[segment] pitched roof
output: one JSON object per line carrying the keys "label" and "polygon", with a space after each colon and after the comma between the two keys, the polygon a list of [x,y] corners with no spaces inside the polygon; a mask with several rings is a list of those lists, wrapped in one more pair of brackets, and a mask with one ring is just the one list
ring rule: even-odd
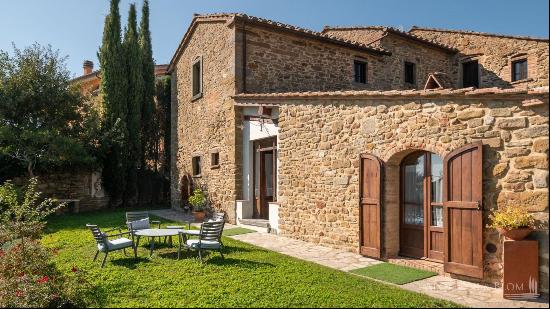
{"label": "pitched roof", "polygon": [[429,73],[428,78],[424,87],[424,90],[435,89],[448,89],[453,88],[453,84],[451,79],[450,78],[446,73],[440,72],[432,72],[434,73]]}
{"label": "pitched roof", "polygon": [[530,36],[512,35],[499,34],[493,33],[481,32],[465,30],[442,29],[440,28],[420,27],[415,25],[411,27],[408,33],[411,34],[411,31],[426,31],[443,32],[456,33],[476,35],[485,36],[505,38],[516,39],[529,40],[547,42],[550,40],[548,38],[534,37]]}
{"label": "pitched roof", "polygon": [[494,87],[476,89],[472,87],[459,89],[414,90],[401,90],[379,91],[360,90],[338,91],[331,91],[325,92],[321,91],[307,92],[266,93],[245,93],[232,96],[237,102],[237,105],[256,105],[265,103],[274,105],[279,104],[284,100],[307,99],[362,99],[366,98],[377,99],[387,99],[403,97],[416,98],[438,98],[457,97],[476,98],[482,96],[508,97],[517,96],[542,96],[546,105],[548,101],[549,86],[533,88],[512,88],[506,89]]}
{"label": "pitched roof", "polygon": [[323,30],[323,34],[331,30],[378,30],[381,32],[378,36],[373,34],[371,37],[372,41],[368,44],[371,44],[383,38],[387,34],[392,34],[411,40],[418,42],[422,44],[426,45],[443,50],[450,53],[455,53],[459,51],[455,48],[445,44],[417,36],[411,33],[403,31],[393,27],[383,26],[355,26],[339,27],[325,26]]}
{"label": "pitched roof", "polygon": [[391,53],[381,48],[371,46],[354,41],[338,38],[319,32],[299,27],[249,15],[240,13],[217,13],[213,14],[204,14],[206,15],[195,14],[191,23],[174,54],[170,62],[168,69],[170,71],[172,70],[174,65],[191,35],[194,28],[199,21],[205,21],[219,19],[229,19],[240,20],[252,24],[273,28],[282,31],[310,38],[329,43],[356,49],[363,51],[380,55],[391,55]]}

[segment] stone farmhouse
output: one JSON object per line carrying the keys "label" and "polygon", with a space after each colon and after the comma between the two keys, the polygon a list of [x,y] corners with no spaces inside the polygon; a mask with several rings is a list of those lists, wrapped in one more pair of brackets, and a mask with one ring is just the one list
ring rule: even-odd
{"label": "stone farmhouse", "polygon": [[502,281],[502,240],[496,231],[487,227],[489,211],[504,205],[526,205],[545,225],[530,236],[540,240],[540,286],[543,293],[548,292],[548,39],[415,27],[407,32],[388,27],[327,27],[318,32],[242,14],[195,15],[168,67],[172,80],[172,110],[171,197],[172,207],[181,207],[192,185],[204,187],[213,208],[224,212],[231,223],[261,226],[274,233],[328,246],[345,249],[380,259],[394,259],[404,255],[414,265],[426,263],[452,275],[489,283]]}

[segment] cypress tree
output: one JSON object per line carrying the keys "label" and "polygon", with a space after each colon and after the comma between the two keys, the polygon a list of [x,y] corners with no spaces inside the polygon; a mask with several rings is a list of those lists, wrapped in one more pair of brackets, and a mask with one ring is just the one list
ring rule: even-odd
{"label": "cypress tree", "polygon": [[142,58],[143,90],[142,113],[142,150],[143,154],[142,161],[142,169],[146,169],[145,160],[150,159],[152,154],[151,148],[153,147],[154,143],[152,139],[152,133],[151,124],[153,115],[154,103],[155,86],[154,63],[152,51],[151,35],[149,28],[149,4],[148,0],[145,0],[143,4],[139,33],[139,42]]}
{"label": "cypress tree", "polygon": [[141,129],[141,117],[144,94],[141,53],[140,47],[138,39],[136,11],[135,4],[131,4],[129,9],[128,22],[124,35],[123,46],[125,56],[126,72],[128,81],[127,94],[127,112],[126,121],[128,129],[128,151],[129,151],[127,171],[127,185],[125,195],[125,202],[130,205],[136,204],[138,197],[138,167],[142,161],[143,156],[142,151],[140,131]]}
{"label": "cypress tree", "polygon": [[108,135],[106,144],[107,152],[104,162],[103,179],[105,186],[111,197],[111,205],[117,207],[123,202],[123,195],[126,185],[125,176],[127,157],[126,148],[128,131],[126,125],[127,103],[126,104],[127,88],[128,84],[125,72],[124,57],[121,41],[121,30],[119,10],[118,11],[119,0],[111,0],[110,5],[110,12],[105,20],[102,44],[98,53],[101,69],[101,93],[105,110],[105,118],[103,126]]}

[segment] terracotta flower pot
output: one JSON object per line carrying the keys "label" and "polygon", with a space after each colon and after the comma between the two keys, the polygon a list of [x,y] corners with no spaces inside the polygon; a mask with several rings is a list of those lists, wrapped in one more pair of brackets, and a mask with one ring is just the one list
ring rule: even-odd
{"label": "terracotta flower pot", "polygon": [[201,222],[203,221],[205,216],[205,212],[203,211],[193,211],[194,218],[196,222]]}
{"label": "terracotta flower pot", "polygon": [[520,228],[512,229],[508,230],[508,229],[497,228],[500,234],[504,236],[509,239],[515,240],[517,241],[522,240],[528,236],[533,230],[532,228]]}

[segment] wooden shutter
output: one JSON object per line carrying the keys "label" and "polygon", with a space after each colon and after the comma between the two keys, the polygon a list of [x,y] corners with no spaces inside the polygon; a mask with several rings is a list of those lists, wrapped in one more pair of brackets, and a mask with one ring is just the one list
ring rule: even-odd
{"label": "wooden shutter", "polygon": [[445,237],[444,256],[444,270],[448,272],[478,278],[483,278],[482,232],[483,225],[482,214],[482,142],[477,142],[460,148],[450,153],[444,160],[444,188],[443,192],[444,210],[444,233]]}
{"label": "wooden shutter", "polygon": [[382,179],[381,175],[382,169],[381,161],[377,157],[366,154],[362,154],[360,160],[361,160],[360,169],[360,254],[367,256],[377,258],[381,258],[381,187]]}

